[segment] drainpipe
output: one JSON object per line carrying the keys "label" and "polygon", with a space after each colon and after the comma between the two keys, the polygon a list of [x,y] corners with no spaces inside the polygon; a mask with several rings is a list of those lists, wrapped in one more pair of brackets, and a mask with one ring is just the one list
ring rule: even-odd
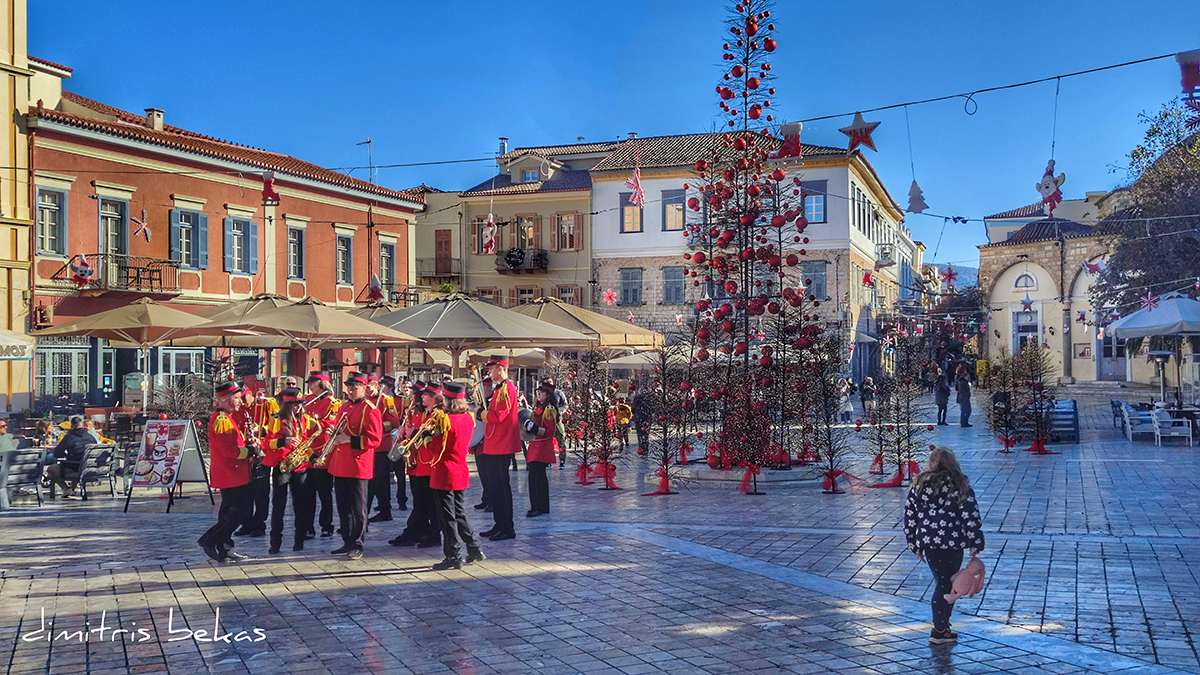
{"label": "drainpipe", "polygon": [[1071,334],[1069,333],[1071,309],[1067,286],[1066,271],[1066,261],[1065,238],[1060,227],[1056,222],[1057,238],[1057,244],[1059,249],[1060,267],[1060,303],[1062,311],[1061,336],[1062,341],[1063,373],[1059,384],[1075,384],[1075,379],[1072,374],[1073,356],[1071,341]]}

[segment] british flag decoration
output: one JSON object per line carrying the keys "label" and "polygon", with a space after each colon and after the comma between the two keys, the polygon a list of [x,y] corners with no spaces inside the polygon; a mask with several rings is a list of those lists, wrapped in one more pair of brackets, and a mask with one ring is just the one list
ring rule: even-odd
{"label": "british flag decoration", "polygon": [[635,149],[635,169],[632,177],[626,180],[626,184],[632,191],[629,202],[639,208],[644,208],[645,195],[641,184],[640,161],[640,151]]}

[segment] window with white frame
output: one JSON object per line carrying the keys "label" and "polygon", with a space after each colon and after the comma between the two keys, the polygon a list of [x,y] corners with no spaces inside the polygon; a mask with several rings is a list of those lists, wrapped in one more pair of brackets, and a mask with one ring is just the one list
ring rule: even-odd
{"label": "window with white frame", "polygon": [[288,278],[300,280],[305,279],[305,257],[304,240],[305,230],[298,228],[288,228]]}
{"label": "window with white frame", "polygon": [[257,237],[257,224],[250,220],[239,218],[226,218],[224,224],[224,235],[225,247],[224,260],[225,271],[246,274],[256,274],[258,270]]}
{"label": "window with white frame", "polygon": [[662,231],[682,231],[685,227],[685,190],[663,190],[661,196],[663,207],[663,216]]}
{"label": "window with white frame", "polygon": [[566,251],[581,250],[580,239],[581,232],[578,225],[580,214],[575,213],[573,214],[559,214],[557,220],[557,248],[561,251]]}
{"label": "window with white frame", "polygon": [[523,182],[535,182],[539,180],[539,171],[535,169],[533,170],[525,170],[523,173]]}
{"label": "window with white frame", "polygon": [[385,289],[395,283],[395,245],[391,243],[380,243],[379,270],[379,276],[381,283]]}
{"label": "window with white frame", "polygon": [[336,265],[337,283],[342,284],[353,284],[352,256],[352,238],[349,236],[344,236],[338,235],[336,243]]}
{"label": "window with white frame", "polygon": [[177,209],[170,211],[170,248],[172,259],[178,261],[183,268],[206,269],[208,265],[208,216],[195,211]]}
{"label": "window with white frame", "polygon": [[34,350],[35,368],[35,396],[61,396],[71,394],[87,394],[89,390],[89,370],[88,366],[89,350],[85,348],[79,349],[55,349],[42,347],[39,342],[38,348]]}
{"label": "window with white frame", "polygon": [[1036,278],[1028,273],[1022,273],[1016,280],[1014,287],[1021,290],[1036,290],[1037,287]]}
{"label": "window with white frame", "polygon": [[517,304],[522,305],[531,304],[538,295],[538,289],[534,287],[521,287],[517,289]]}
{"label": "window with white frame", "polygon": [[807,194],[804,198],[804,207],[805,217],[809,223],[822,223],[827,222],[826,207],[826,199],[827,181],[806,181],[803,186]]}
{"label": "window with white frame", "polygon": [[494,287],[482,287],[477,289],[478,297],[482,300],[491,304],[499,306],[500,304],[500,290]]}
{"label": "window with white frame", "polygon": [[517,218],[515,225],[516,229],[516,241],[515,246],[522,249],[533,248],[537,242],[536,231],[536,227],[537,223],[535,218],[527,216],[522,216]]}
{"label": "window with white frame", "polygon": [[620,212],[621,216],[620,227],[620,233],[641,233],[643,230],[642,219],[642,208],[633,204],[630,200],[633,193],[620,193]]}
{"label": "window with white frame", "polygon": [[579,305],[581,301],[580,298],[580,287],[573,285],[557,286],[557,293],[558,299],[567,304]]}
{"label": "window with white frame", "polygon": [[675,267],[666,267],[662,268],[662,273],[663,277],[662,284],[662,303],[668,305],[684,304],[685,300],[685,276],[686,272],[685,268],[681,266]]}
{"label": "window with white frame", "polygon": [[619,270],[620,280],[620,296],[619,300],[621,305],[639,305],[643,304],[642,297],[642,286],[643,268],[622,268]]}
{"label": "window with white frame", "polygon": [[813,296],[819,301],[824,301],[827,297],[826,272],[828,261],[821,261],[805,261],[801,263],[801,272],[807,284],[807,295]]}
{"label": "window with white frame", "polygon": [[40,189],[37,195],[38,202],[37,221],[37,243],[39,252],[66,255],[66,193],[59,191]]}

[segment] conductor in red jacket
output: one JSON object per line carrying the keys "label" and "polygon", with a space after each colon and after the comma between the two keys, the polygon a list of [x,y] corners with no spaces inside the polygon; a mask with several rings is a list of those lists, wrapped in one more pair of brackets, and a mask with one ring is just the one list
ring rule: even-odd
{"label": "conductor in red jacket", "polygon": [[210,486],[220,491],[221,501],[217,523],[199,538],[198,543],[208,557],[219,562],[244,560],[247,556],[234,552],[232,536],[235,530],[247,520],[253,507],[250,480],[251,473],[250,458],[257,454],[257,439],[244,437],[234,419],[242,405],[242,388],[233,382],[226,382],[216,388],[217,410],[211,415],[207,428],[210,452]]}
{"label": "conductor in red jacket", "polygon": [[480,474],[488,499],[488,503],[493,509],[494,527],[479,534],[495,541],[515,538],[513,507],[509,467],[515,454],[522,451],[518,417],[518,397],[516,387],[508,378],[509,360],[504,357],[494,357],[487,363],[489,376],[493,384],[493,390],[486,407],[479,412],[479,419],[485,423],[485,435],[478,459],[480,463]]}
{"label": "conductor in red jacket", "polygon": [[373,475],[374,453],[382,438],[382,414],[367,398],[367,376],[353,371],[344,382],[344,391],[350,401],[341,408],[339,422],[340,431],[334,438],[335,447],[328,461],[328,471],[333,476],[335,497],[344,545],[330,553],[356,559],[362,558],[366,525],[366,493],[368,484]]}
{"label": "conductor in red jacket", "polygon": [[467,556],[465,562],[469,564],[486,558],[466,516],[464,492],[469,484],[469,470],[467,458],[474,425],[466,400],[466,386],[457,382],[448,382],[444,388],[444,410],[448,417],[449,423],[444,439],[431,443],[438,452],[432,460],[429,481],[435,500],[438,521],[442,531],[442,542],[445,559],[433,566],[434,570],[460,569],[464,566],[463,549],[465,545]]}

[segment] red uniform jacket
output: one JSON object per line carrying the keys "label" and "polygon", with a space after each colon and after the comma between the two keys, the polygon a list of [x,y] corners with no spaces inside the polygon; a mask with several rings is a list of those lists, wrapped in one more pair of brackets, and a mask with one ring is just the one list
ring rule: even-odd
{"label": "red uniform jacket", "polygon": [[314,439],[313,446],[315,452],[319,453],[328,440],[328,433],[334,426],[342,404],[339,399],[334,398],[330,393],[319,398],[309,396],[305,401],[306,412],[310,415],[320,424],[321,428]]}
{"label": "red uniform jacket", "polygon": [[527,462],[540,462],[548,464],[556,463],[559,449],[556,437],[556,427],[558,419],[557,411],[554,407],[548,406],[544,408],[534,408],[531,420],[538,426],[537,438],[529,442],[526,457]]}
{"label": "red uniform jacket", "polygon": [[430,485],[433,489],[450,491],[465,490],[469,484],[469,470],[467,462],[470,441],[474,428],[474,421],[469,413],[449,414],[450,429],[446,443],[446,450],[440,462],[433,466],[430,476]]}
{"label": "red uniform jacket", "polygon": [[[269,436],[264,447],[263,465],[273,467],[278,466],[282,459],[291,453],[295,447],[318,431],[319,427],[315,421],[306,414],[295,420],[276,420],[273,433]],[[309,464],[305,462],[297,466],[296,471],[303,471],[307,469]],[[284,440],[290,436],[295,440],[291,445]],[[319,452],[321,448],[313,448],[313,452]]]}
{"label": "red uniform jacket", "polygon": [[250,480],[249,450],[245,446],[245,442],[242,432],[233,415],[222,410],[217,410],[211,415],[207,428],[210,452],[210,486],[217,489],[233,488],[248,484]]}
{"label": "red uniform jacket", "polygon": [[350,437],[350,442],[336,445],[328,462],[328,472],[335,477],[369,479],[373,477],[374,458],[373,454],[382,437],[382,418],[379,411],[369,400],[365,399],[357,403],[351,402],[341,407],[340,415],[348,417],[344,432]]}
{"label": "red uniform jacket", "polygon": [[401,419],[394,398],[387,395],[381,394],[373,399],[373,403],[380,410],[383,424],[382,429],[383,437],[376,451],[385,453],[391,450],[393,446],[393,431],[401,427]]}
{"label": "red uniform jacket", "polygon": [[[406,468],[408,476],[430,476],[430,463],[433,459],[430,453],[423,448],[414,451],[410,454]],[[427,414],[423,412],[413,412],[408,419],[408,424],[410,427],[410,432],[409,437],[416,433],[427,417]]]}
{"label": "red uniform jacket", "polygon": [[516,454],[522,450],[521,441],[519,433],[517,409],[518,399],[516,388],[511,381],[505,380],[494,392],[487,408],[480,417],[486,424],[485,435],[481,452],[486,455],[505,455]]}

